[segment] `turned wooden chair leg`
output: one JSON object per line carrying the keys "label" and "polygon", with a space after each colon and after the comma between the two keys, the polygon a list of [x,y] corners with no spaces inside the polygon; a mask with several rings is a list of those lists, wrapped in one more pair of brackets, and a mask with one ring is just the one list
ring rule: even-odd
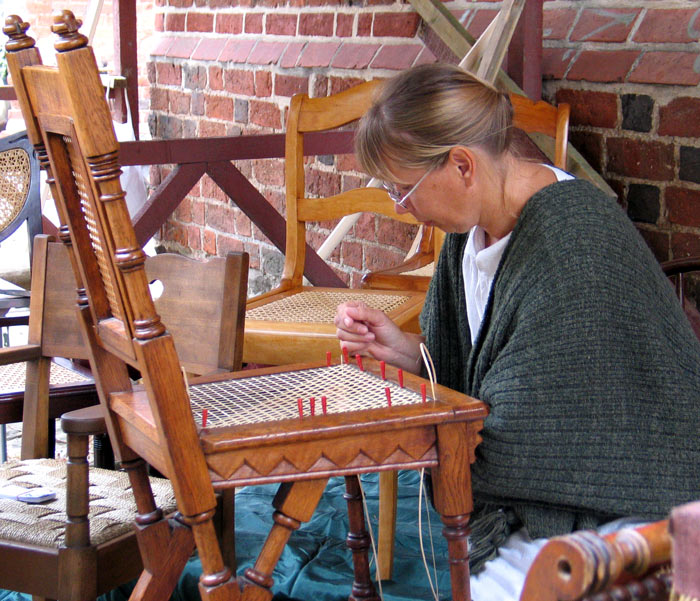
{"label": "turned wooden chair leg", "polygon": [[379,474],[379,515],[377,557],[377,579],[384,580],[391,580],[393,573],[393,563],[396,528],[396,511],[397,505],[398,471],[386,471]]}
{"label": "turned wooden chair leg", "polygon": [[348,504],[349,530],[347,538],[347,544],[353,555],[354,580],[349,601],[380,601],[371,579],[368,557],[368,550],[370,546],[370,538],[365,526],[365,519],[360,485],[358,476],[349,476],[345,478],[346,484],[346,492],[344,496]]}
{"label": "turned wooden chair leg", "polygon": [[273,501],[273,506],[276,510],[273,515],[274,523],[253,568],[245,570],[242,601],[269,601],[273,596],[270,590],[273,584],[272,573],[291,534],[294,530],[298,529],[301,523],[310,519],[319,502],[327,483],[327,479],[301,481],[292,483],[282,483]]}

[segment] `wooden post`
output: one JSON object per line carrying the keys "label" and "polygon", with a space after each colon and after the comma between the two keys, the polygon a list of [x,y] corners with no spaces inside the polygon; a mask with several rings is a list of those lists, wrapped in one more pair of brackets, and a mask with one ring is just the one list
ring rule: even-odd
{"label": "wooden post", "polygon": [[534,101],[540,100],[542,93],[542,72],[541,68],[542,56],[542,12],[543,0],[527,0],[512,38],[506,59],[506,70],[515,83]]}
{"label": "wooden post", "polygon": [[115,117],[125,122],[126,111],[130,110],[133,128],[136,140],[139,140],[137,50],[136,25],[136,0],[114,0],[113,7],[114,48],[115,73],[125,77],[127,81],[125,99],[121,102],[116,102]]}

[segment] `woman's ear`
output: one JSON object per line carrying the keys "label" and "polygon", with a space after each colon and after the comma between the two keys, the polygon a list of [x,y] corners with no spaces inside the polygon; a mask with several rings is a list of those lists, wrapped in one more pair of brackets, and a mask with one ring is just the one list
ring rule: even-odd
{"label": "woman's ear", "polygon": [[469,148],[462,146],[455,146],[450,150],[448,159],[459,171],[462,177],[470,179],[474,176],[475,157],[473,153]]}

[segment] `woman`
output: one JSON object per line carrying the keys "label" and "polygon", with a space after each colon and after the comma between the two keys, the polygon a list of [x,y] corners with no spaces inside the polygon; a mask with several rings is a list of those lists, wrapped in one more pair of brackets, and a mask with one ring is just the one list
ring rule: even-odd
{"label": "woman", "polygon": [[[451,65],[425,65],[404,72],[386,83],[378,99],[359,125],[356,140],[357,159],[368,174],[385,180],[400,213],[409,211],[419,220],[448,232],[421,318],[422,336],[401,332],[384,314],[360,304],[341,304],[335,317],[340,341],[352,353],[364,353],[416,373],[424,371],[418,345],[425,342],[435,364],[438,382],[485,401],[491,407],[472,469],[474,494],[485,516],[515,516],[533,539],[595,526],[618,516],[664,517],[672,506],[700,497],[700,444],[696,435],[700,414],[700,345],[652,254],[618,205],[590,184],[558,170],[520,157],[511,148],[511,108],[507,97]],[[503,540],[513,520],[497,519],[497,540]]]}

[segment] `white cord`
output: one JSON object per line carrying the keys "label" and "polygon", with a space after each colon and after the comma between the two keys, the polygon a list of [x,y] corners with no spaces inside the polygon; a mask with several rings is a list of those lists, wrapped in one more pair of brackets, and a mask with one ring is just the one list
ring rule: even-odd
{"label": "white cord", "polygon": [[[357,478],[361,494],[365,519],[369,533],[373,557],[376,567],[378,564],[378,560],[373,531],[369,515],[365,493],[360,476],[357,474]],[[381,601],[383,601],[383,595],[381,579],[380,580],[379,575],[376,579],[378,587],[378,593]]]}

